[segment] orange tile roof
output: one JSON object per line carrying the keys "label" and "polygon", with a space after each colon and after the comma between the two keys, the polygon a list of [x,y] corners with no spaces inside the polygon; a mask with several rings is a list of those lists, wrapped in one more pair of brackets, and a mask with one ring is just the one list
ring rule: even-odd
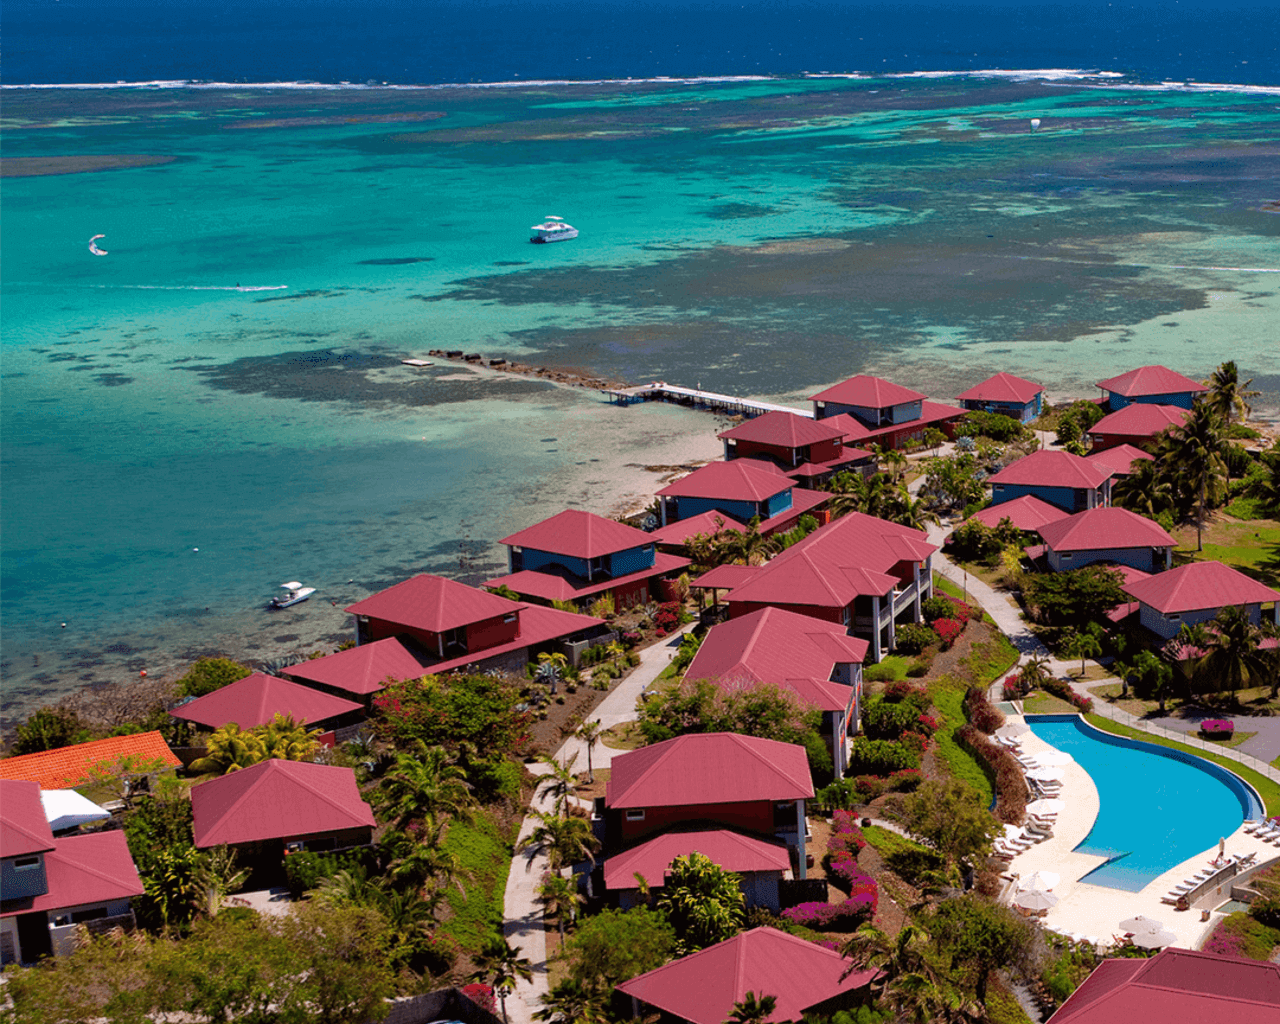
{"label": "orange tile roof", "polygon": [[159,761],[169,768],[180,767],[181,761],[172,753],[158,730],[145,733],[103,739],[42,752],[0,760],[0,779],[20,779],[38,782],[43,789],[73,788],[90,780],[94,767],[113,765],[124,757],[135,758],[142,762]]}

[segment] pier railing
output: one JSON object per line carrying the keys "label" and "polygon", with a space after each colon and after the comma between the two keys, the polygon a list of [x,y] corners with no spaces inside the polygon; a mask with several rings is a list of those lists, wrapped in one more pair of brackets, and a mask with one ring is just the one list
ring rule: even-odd
{"label": "pier railing", "polygon": [[813,418],[813,411],[779,404],[668,384],[664,382],[655,382],[648,385],[615,389],[601,389],[611,402],[624,407],[636,402],[657,401],[666,401],[702,409],[752,417],[768,412],[777,411]]}
{"label": "pier railing", "polygon": [[1275,782],[1280,782],[1280,770],[1257,758],[1221,744],[1205,740],[1194,733],[1182,732],[1147,722],[1129,713],[1114,707],[1094,697],[1093,712],[1111,720],[1157,737],[1175,741],[1181,744],[1234,761]]}

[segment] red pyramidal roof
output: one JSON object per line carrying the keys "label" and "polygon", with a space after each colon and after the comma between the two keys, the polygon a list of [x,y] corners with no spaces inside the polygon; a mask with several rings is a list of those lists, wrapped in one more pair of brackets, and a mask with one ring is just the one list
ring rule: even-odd
{"label": "red pyramidal roof", "polygon": [[1188,411],[1179,407],[1147,403],[1133,403],[1104,417],[1089,430],[1089,434],[1151,437],[1172,426],[1181,426],[1185,421]]}
{"label": "red pyramidal roof", "polygon": [[1010,501],[990,506],[975,513],[970,519],[979,521],[990,527],[995,528],[1007,517],[1017,529],[1029,532],[1037,530],[1041,526],[1067,517],[1069,513],[1032,495],[1025,495]]}
{"label": "red pyramidal roof", "polygon": [[139,764],[157,763],[166,768],[178,768],[182,763],[170,750],[158,730],[144,733],[108,738],[0,760],[0,778],[37,781],[43,789],[73,788],[86,782],[99,770],[108,770],[127,758]]}
{"label": "red pyramidal roof", "polygon": [[129,851],[124,831],[107,831],[58,839],[54,849],[44,855],[47,892],[24,899],[5,900],[5,910],[0,915],[6,917],[21,913],[46,912],[89,904],[126,899],[143,894],[144,889]]}
{"label": "red pyramidal roof", "polygon": [[996,484],[1074,488],[1095,488],[1101,486],[1111,475],[1110,471],[1081,457],[1065,451],[1042,449],[1014,462],[990,478],[989,482]]}
{"label": "red pyramidal roof", "polygon": [[771,411],[753,418],[717,435],[721,439],[729,438],[782,447],[795,448],[843,437],[843,432],[827,423],[816,420],[811,416],[779,411]]}
{"label": "red pyramidal roof", "polygon": [[41,787],[37,782],[6,779],[0,781],[0,857],[7,858],[24,856],[52,850],[55,844],[40,796]]}
{"label": "red pyramidal roof", "polygon": [[1132,445],[1126,444],[1121,444],[1104,450],[1092,453],[1086,457],[1089,461],[1097,464],[1110,471],[1117,476],[1125,476],[1131,474],[1133,463],[1137,461],[1154,461],[1154,456]]}
{"label": "red pyramidal roof", "polygon": [[289,677],[322,683],[362,696],[378,692],[390,681],[418,678],[430,672],[426,659],[420,659],[400,639],[392,637],[340,651],[330,655],[291,666],[283,670]]}
{"label": "red pyramidal roof", "polygon": [[740,501],[762,501],[794,486],[794,482],[771,463],[753,459],[736,459],[729,462],[712,462],[659,490],[657,494],[661,496],[685,496]]}
{"label": "red pyramidal roof", "polygon": [[634,875],[639,874],[652,888],[663,886],[667,870],[675,858],[697,852],[706,856],[725,870],[737,873],[751,871],[787,871],[790,867],[789,853],[784,843],[767,841],[723,829],[665,833],[605,861],[603,869],[606,890],[636,889],[639,885]]}
{"label": "red pyramidal roof", "polygon": [[685,674],[688,679],[720,679],[778,684],[790,679],[807,677],[827,681],[837,663],[862,663],[869,645],[865,640],[848,636],[843,627],[783,609],[768,607],[716,625],[708,633]]}
{"label": "red pyramidal roof", "polygon": [[756,928],[618,985],[618,990],[662,1011],[666,1015],[695,1024],[721,1024],[732,1015],[734,1004],[743,1001],[749,992],[776,997],[776,1006],[769,1022],[800,1021],[805,1011],[838,996],[868,986],[877,973],[873,970],[849,971],[849,963],[839,953],[771,928]]}
{"label": "red pyramidal roof", "polygon": [[535,525],[503,539],[500,543],[586,559],[593,558],[653,543],[651,538],[643,532],[625,524],[584,511],[571,509],[559,513]]}
{"label": "red pyramidal roof", "polygon": [[646,535],[655,543],[676,545],[683,544],[694,536],[699,534],[710,537],[727,530],[738,533],[745,533],[745,526],[726,514],[714,509],[661,527]]}
{"label": "red pyramidal roof", "polygon": [[613,809],[716,804],[773,800],[809,799],[814,793],[806,751],[799,745],[729,733],[707,733],[681,736],[614,757],[607,787],[606,806]]}
{"label": "red pyramidal roof", "polygon": [[313,688],[260,673],[253,674],[171,710],[170,714],[174,717],[216,729],[234,721],[242,730],[272,722],[276,714],[291,716],[297,724],[320,722],[362,709],[362,704],[320,692]]}
{"label": "red pyramidal roof", "polygon": [[1024,404],[1031,401],[1045,389],[1035,383],[1002,371],[957,396],[958,400],[965,401],[1012,402]]}
{"label": "red pyramidal roof", "polygon": [[1280,591],[1267,587],[1235,569],[1217,561],[1191,562],[1148,578],[1124,584],[1123,589],[1137,600],[1164,614],[1205,610],[1280,600]]}
{"label": "red pyramidal roof", "polygon": [[361,798],[354,774],[350,768],[272,759],[194,786],[191,791],[195,844],[198,848],[295,837],[374,825],[371,808]]}
{"label": "red pyramidal roof", "polygon": [[1144,547],[1174,547],[1177,541],[1157,523],[1126,509],[1115,507],[1099,507],[1072,515],[1040,527],[1037,531],[1053,551],[1090,551]]}
{"label": "red pyramidal roof", "polygon": [[437,575],[421,574],[386,589],[345,609],[351,613],[437,633],[519,611],[524,605]]}
{"label": "red pyramidal roof", "polygon": [[1121,959],[1104,961],[1052,1016],[1053,1024],[1205,1024],[1276,1024],[1280,1019],[1280,965],[1169,947],[1148,960]]}
{"label": "red pyramidal roof", "polygon": [[811,401],[833,402],[853,406],[877,409],[922,400],[925,396],[921,393],[877,377],[866,375],[856,375],[812,396]]}
{"label": "red pyramidal roof", "polygon": [[1099,382],[1096,386],[1107,391],[1129,398],[1153,395],[1175,394],[1188,392],[1199,393],[1209,390],[1204,384],[1160,365],[1149,365],[1132,370],[1113,378]]}

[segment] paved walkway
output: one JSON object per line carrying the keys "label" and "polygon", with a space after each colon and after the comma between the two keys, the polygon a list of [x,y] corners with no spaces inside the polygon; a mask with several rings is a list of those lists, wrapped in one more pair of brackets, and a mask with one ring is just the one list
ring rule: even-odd
{"label": "paved walkway", "polygon": [[[540,852],[516,853],[511,866],[504,896],[504,937],[534,965],[532,982],[518,982],[515,992],[507,998],[506,1008],[511,1024],[532,1024],[532,1013],[541,1008],[542,997],[548,990],[548,971],[543,909],[536,893],[548,868],[547,858]],[[597,707],[592,719],[599,719],[605,728],[636,718],[636,706],[640,695],[671,662],[683,636],[695,624],[689,624],[667,639],[640,651],[640,663]],[[585,771],[587,766],[586,745],[572,736],[557,750],[556,757],[562,761],[576,754],[575,770]],[[597,769],[609,767],[615,753],[624,753],[597,742],[592,755],[593,766]],[[531,812],[522,823],[518,842],[532,833],[538,822]],[[547,812],[553,802],[545,794],[531,805],[531,811]],[[547,771],[546,765],[529,765],[530,770],[538,775]]]}

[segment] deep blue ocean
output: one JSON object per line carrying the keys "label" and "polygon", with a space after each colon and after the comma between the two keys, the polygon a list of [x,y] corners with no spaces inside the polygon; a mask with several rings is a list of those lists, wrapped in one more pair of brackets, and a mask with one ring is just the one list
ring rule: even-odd
{"label": "deep blue ocean", "polygon": [[1230,0],[1080,0],[1074,3],[950,0],[887,3],[852,0],[676,3],[671,0],[438,0],[429,4],[413,0],[295,0],[200,2],[185,0],[7,0],[4,12],[3,80],[6,84],[128,82],[183,79],[235,82],[292,81],[416,84],[465,83],[523,80],[847,73],[871,74],[991,69],[1074,68],[1118,72],[1137,79],[1268,85],[1280,83],[1280,23],[1275,4]]}

